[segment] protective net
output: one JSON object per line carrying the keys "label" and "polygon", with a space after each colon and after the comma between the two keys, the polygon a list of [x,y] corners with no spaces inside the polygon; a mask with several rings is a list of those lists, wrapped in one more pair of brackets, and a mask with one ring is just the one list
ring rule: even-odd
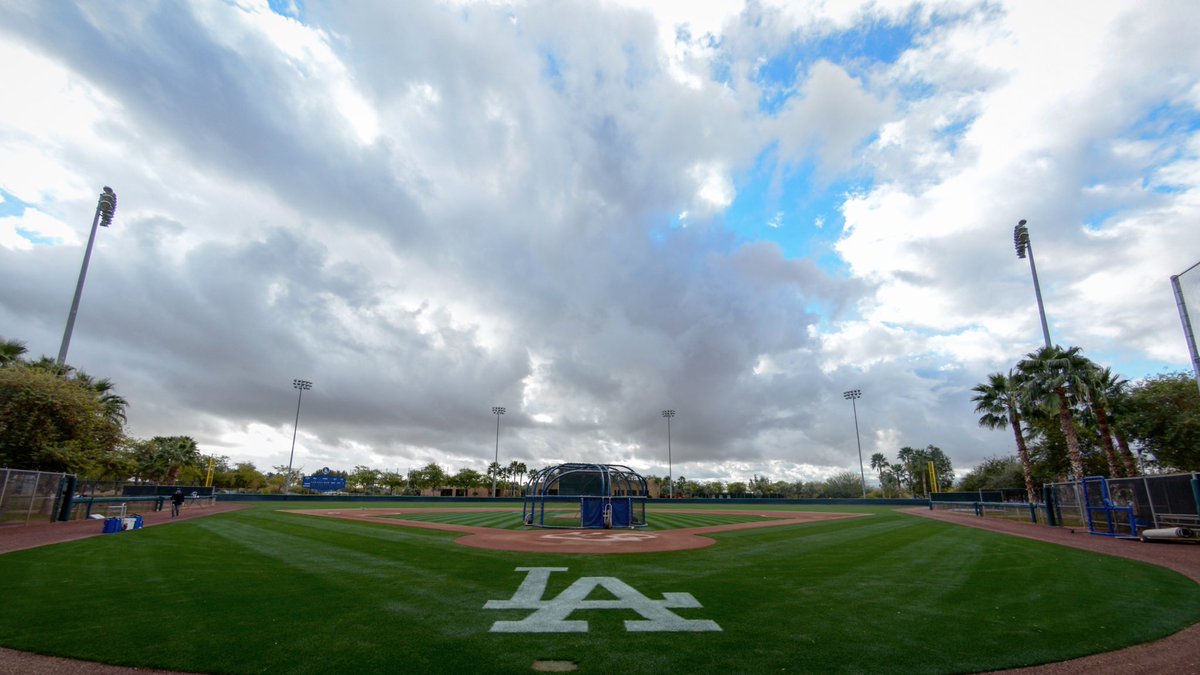
{"label": "protective net", "polygon": [[1190,322],[1192,333],[1192,339],[1195,340],[1196,331],[1200,331],[1200,263],[1177,276],[1180,293],[1183,297],[1183,303],[1186,309],[1186,315]]}

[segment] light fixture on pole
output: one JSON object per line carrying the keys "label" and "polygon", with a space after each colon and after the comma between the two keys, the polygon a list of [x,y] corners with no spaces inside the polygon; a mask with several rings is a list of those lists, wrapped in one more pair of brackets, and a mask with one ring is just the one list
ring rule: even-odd
{"label": "light fixture on pole", "polygon": [[497,406],[492,408],[492,412],[496,417],[496,434],[495,457],[492,470],[493,475],[492,496],[494,499],[497,495],[497,479],[499,470],[498,457],[498,439],[500,424],[500,416],[506,413],[506,408]]}
{"label": "light fixture on pole", "polygon": [[1014,244],[1017,257],[1023,259],[1028,256],[1030,265],[1045,345],[1048,349],[1052,346],[1041,293],[1028,230],[1025,219],[1021,219],[1014,229]]}
{"label": "light fixture on pole", "polygon": [[865,478],[865,470],[863,465],[861,445],[856,409],[856,400],[862,397],[862,392],[858,388],[844,392],[844,398],[851,401],[854,414],[854,419],[857,445],[860,464],[860,476],[862,488],[862,496],[866,499]]}
{"label": "light fixture on pole", "polygon": [[298,397],[291,451],[289,458],[288,472],[285,478],[284,487],[284,494],[288,496],[290,489],[290,484],[292,476],[292,469],[296,437],[303,391],[308,390],[312,388],[312,382],[299,379],[293,379],[293,387],[298,390]]}
{"label": "light fixture on pole", "polygon": [[57,364],[61,366],[65,361],[76,317],[93,248],[98,226],[108,227],[111,223],[115,213],[116,203],[116,195],[110,187],[105,186],[99,197],[91,229],[66,326],[57,359]]}
{"label": "light fixture on pole", "polygon": [[661,414],[667,420],[668,442],[668,465],[669,463],[667,482],[668,482],[669,498],[673,498],[673,471],[671,457],[671,437],[670,424],[671,420],[676,414],[676,410],[663,410]]}

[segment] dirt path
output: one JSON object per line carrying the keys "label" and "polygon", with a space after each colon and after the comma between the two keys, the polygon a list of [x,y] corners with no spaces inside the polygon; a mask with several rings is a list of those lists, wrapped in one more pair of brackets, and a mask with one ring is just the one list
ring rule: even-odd
{"label": "dirt path", "polygon": [[[77,520],[65,522],[51,523],[47,522],[24,525],[7,525],[0,528],[0,554],[23,549],[87,538],[103,534],[103,520]],[[130,515],[137,513],[142,516],[144,528],[247,508],[244,504],[218,502],[212,505],[202,506],[185,505],[178,517],[174,518],[170,516],[169,504],[161,511],[153,511],[148,508],[144,511],[131,510]]]}
{"label": "dirt path", "polygon": [[[438,530],[460,532],[466,535],[456,540],[459,544],[476,548],[539,553],[588,554],[649,553],[703,548],[717,541],[703,535],[717,532],[777,526],[862,516],[866,514],[809,512],[784,512],[749,510],[705,510],[698,513],[749,516],[761,519],[723,525],[656,531],[625,529],[599,530],[557,529],[508,530],[404,519],[402,515],[423,513],[492,512],[510,512],[511,508],[480,509],[476,508],[438,509],[420,508],[381,508],[344,510],[319,509],[290,511],[298,514]],[[656,509],[656,513],[695,513],[699,511],[683,509]],[[515,522],[520,520],[519,513],[514,512]]]}

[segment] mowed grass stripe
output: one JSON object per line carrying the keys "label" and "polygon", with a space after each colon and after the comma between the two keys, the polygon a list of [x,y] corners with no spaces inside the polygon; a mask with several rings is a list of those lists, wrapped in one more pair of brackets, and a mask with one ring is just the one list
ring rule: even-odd
{"label": "mowed grass stripe", "polygon": [[[482,512],[478,513],[460,512],[434,512],[432,513],[412,513],[390,516],[399,519],[513,530],[523,529],[520,512]],[[658,513],[647,514],[648,528],[654,530],[663,530],[702,527],[749,522],[758,522],[764,520],[761,516],[753,515]],[[572,526],[572,521],[578,525],[578,513],[569,511],[547,510],[545,521],[547,525]]]}
{"label": "mowed grass stripe", "polygon": [[647,517],[648,526],[652,529],[659,530],[689,528],[762,521],[764,519],[756,515],[706,514],[654,513],[649,513]]}
{"label": "mowed grass stripe", "polygon": [[522,525],[520,512],[505,511],[507,512],[481,512],[477,513],[457,512],[429,513],[413,513],[390,516],[398,519],[452,524],[479,527],[502,529],[519,529]]}

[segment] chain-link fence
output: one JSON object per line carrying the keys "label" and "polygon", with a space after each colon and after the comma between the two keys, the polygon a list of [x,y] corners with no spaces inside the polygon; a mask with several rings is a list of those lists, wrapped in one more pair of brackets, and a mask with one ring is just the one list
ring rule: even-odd
{"label": "chain-link fence", "polygon": [[1027,494],[1025,488],[1021,487],[1014,487],[1010,488],[982,488],[977,490],[965,491],[936,492],[929,495],[930,499],[934,501],[965,502],[970,502],[974,501],[1000,503],[1027,502]]}
{"label": "chain-link fence", "polygon": [[1200,529],[1200,472],[1110,479],[1090,478],[1083,481],[1045,484],[1041,493],[1044,501],[1032,504],[1010,499],[1008,494],[995,491],[985,491],[935,494],[929,503],[931,509],[984,517],[1000,518],[1089,530],[1096,533],[1117,536],[1133,536],[1145,529],[1180,527]]}
{"label": "chain-link fence", "polygon": [[1107,479],[1107,495],[1101,483],[1093,481],[1085,485],[1079,482],[1053,483],[1045,486],[1046,493],[1053,506],[1057,524],[1072,527],[1088,527],[1088,513],[1091,508],[1094,523],[1100,508],[1117,514],[1110,528],[1121,534],[1126,533],[1125,517],[1117,511],[1129,510],[1138,530],[1179,526],[1193,528],[1200,526],[1200,473],[1173,474]]}
{"label": "chain-link fence", "polygon": [[68,474],[0,468],[0,525],[25,524],[29,522],[43,521],[48,522],[56,520],[68,482]]}

